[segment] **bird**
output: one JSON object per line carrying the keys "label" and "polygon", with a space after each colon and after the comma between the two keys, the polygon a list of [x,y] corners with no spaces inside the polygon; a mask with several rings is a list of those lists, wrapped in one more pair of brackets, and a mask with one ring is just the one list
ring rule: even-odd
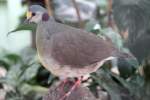
{"label": "bird", "polygon": [[39,5],[31,5],[28,10],[27,13],[27,18],[26,20],[30,23],[35,23],[37,24],[36,35],[36,44],[38,56],[40,61],[45,68],[49,71],[56,76],[57,76],[61,79],[59,80],[64,80],[68,78],[77,78],[76,82],[74,84],[70,90],[70,91],[65,94],[60,100],[64,100],[78,85],[80,85],[84,77],[85,76],[98,70],[106,61],[111,60],[116,58],[115,54],[116,54],[120,51],[114,47],[112,43],[101,38],[92,33],[86,31],[82,29],[75,28],[61,23],[56,22],[54,18],[48,14],[47,10],[41,6]]}

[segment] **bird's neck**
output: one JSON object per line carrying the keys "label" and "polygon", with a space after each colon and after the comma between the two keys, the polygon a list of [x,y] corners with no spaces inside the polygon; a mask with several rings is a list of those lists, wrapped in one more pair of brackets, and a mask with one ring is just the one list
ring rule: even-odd
{"label": "bird's neck", "polygon": [[53,16],[49,16],[49,20],[51,21],[55,21],[55,18]]}
{"label": "bird's neck", "polygon": [[[37,28],[40,32],[41,28],[45,31],[49,33],[48,34],[51,36],[54,32],[55,34],[56,23],[53,17],[51,15],[51,18],[50,16],[48,21],[42,21],[39,23],[38,24],[38,28]],[[43,35],[41,33],[38,34]],[[39,30],[39,28],[40,28],[40,29]],[[46,36],[46,35],[45,34],[45,36]]]}
{"label": "bird's neck", "polygon": [[54,17],[52,17],[54,16],[44,15],[43,14],[42,19],[39,23],[36,24],[38,25],[42,25],[43,23],[43,25],[48,23],[51,24],[52,22],[52,25],[55,21]]}

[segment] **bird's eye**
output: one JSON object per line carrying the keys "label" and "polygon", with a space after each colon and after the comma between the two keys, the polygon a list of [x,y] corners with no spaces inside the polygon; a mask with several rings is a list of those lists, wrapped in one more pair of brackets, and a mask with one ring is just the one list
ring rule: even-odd
{"label": "bird's eye", "polygon": [[32,15],[33,16],[35,16],[37,14],[33,12]]}

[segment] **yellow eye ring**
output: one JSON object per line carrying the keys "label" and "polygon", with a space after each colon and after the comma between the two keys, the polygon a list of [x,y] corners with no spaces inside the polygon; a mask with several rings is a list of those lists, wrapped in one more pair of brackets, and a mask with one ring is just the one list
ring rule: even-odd
{"label": "yellow eye ring", "polygon": [[26,18],[29,19],[32,17],[32,12],[28,11],[26,14]]}

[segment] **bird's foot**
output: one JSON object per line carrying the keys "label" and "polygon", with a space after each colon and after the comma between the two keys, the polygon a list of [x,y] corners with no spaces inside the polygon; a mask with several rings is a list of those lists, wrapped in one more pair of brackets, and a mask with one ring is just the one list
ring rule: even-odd
{"label": "bird's foot", "polygon": [[68,79],[66,79],[62,81],[59,86],[62,91],[63,91],[65,85],[68,81]]}
{"label": "bird's foot", "polygon": [[73,90],[74,92],[74,88],[75,89],[80,85],[82,81],[82,77],[78,79],[77,79],[73,86],[71,88],[66,94],[65,92],[65,95],[61,98],[58,100],[65,100],[65,98],[67,98],[72,92]]}

